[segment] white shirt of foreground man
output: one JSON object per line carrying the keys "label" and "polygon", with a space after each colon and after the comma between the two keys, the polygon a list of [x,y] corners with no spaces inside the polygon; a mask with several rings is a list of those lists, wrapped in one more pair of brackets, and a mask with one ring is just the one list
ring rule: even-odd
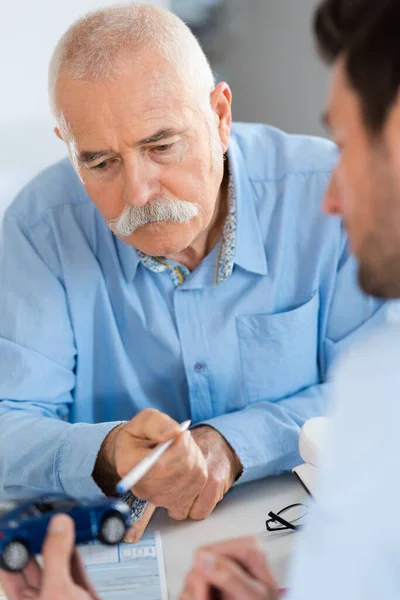
{"label": "white shirt of foreground man", "polygon": [[339,365],[333,387],[334,398],[339,400],[336,404],[322,461],[323,466],[318,496],[300,545],[301,549],[295,562],[290,600],[316,599],[331,600],[391,600],[399,597],[400,583],[399,577],[400,557],[399,549],[400,527],[398,515],[400,438],[398,430],[400,419],[399,391],[400,387],[400,326],[394,326],[379,331],[350,353]]}

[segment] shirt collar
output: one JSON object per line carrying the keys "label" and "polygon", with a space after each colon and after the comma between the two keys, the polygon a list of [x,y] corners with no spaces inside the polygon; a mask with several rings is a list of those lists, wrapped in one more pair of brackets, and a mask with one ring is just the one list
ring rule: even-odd
{"label": "shirt collar", "polygon": [[[206,258],[213,256],[215,263],[213,279],[213,284],[216,285],[221,283],[227,279],[232,273],[234,265],[234,261],[236,237],[236,207],[235,192],[229,164],[227,163],[229,179],[228,184],[227,213],[220,241],[214,251],[209,254]],[[173,260],[162,257],[157,257],[149,256],[137,249],[137,253],[143,266],[156,273],[168,271],[175,287],[182,286],[191,274],[187,268]],[[205,276],[204,265],[204,259],[202,265],[202,286],[209,278]]]}
{"label": "shirt collar", "polygon": [[254,189],[249,179],[244,158],[234,135],[232,135],[228,152],[229,160],[235,191],[237,218],[235,259],[235,264],[250,272],[262,275],[266,275],[268,271],[267,259],[259,221],[256,212],[254,202]]}
{"label": "shirt collar", "polygon": [[118,254],[120,263],[126,280],[129,284],[134,279],[140,260],[135,248],[128,245],[112,234],[115,245],[117,249]]}

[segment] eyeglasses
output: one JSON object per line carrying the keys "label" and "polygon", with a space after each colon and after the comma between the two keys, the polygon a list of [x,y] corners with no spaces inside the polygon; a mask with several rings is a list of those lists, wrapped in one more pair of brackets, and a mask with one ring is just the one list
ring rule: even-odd
{"label": "eyeglasses", "polygon": [[271,511],[267,514],[270,518],[266,521],[266,527],[268,531],[295,530],[300,529],[303,525],[308,512],[308,507],[300,503],[290,505],[275,513]]}

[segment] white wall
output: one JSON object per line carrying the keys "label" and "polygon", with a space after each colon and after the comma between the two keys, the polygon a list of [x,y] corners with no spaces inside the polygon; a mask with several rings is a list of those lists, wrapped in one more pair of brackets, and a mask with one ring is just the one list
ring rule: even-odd
{"label": "white wall", "polygon": [[[88,11],[108,4],[119,3],[119,0],[0,0],[0,63],[1,67],[0,120],[0,218],[5,206],[10,201],[18,189],[38,171],[66,154],[64,145],[53,133],[54,123],[49,110],[47,96],[47,69],[51,54],[59,38],[74,20]],[[169,0],[153,0],[153,4],[169,7]]]}

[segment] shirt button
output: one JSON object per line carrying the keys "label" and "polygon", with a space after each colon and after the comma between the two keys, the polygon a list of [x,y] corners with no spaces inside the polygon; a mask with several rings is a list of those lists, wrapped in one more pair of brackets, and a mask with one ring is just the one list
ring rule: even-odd
{"label": "shirt button", "polygon": [[194,365],[194,369],[196,373],[200,373],[200,372],[204,371],[204,370],[206,366],[204,362],[198,362]]}

